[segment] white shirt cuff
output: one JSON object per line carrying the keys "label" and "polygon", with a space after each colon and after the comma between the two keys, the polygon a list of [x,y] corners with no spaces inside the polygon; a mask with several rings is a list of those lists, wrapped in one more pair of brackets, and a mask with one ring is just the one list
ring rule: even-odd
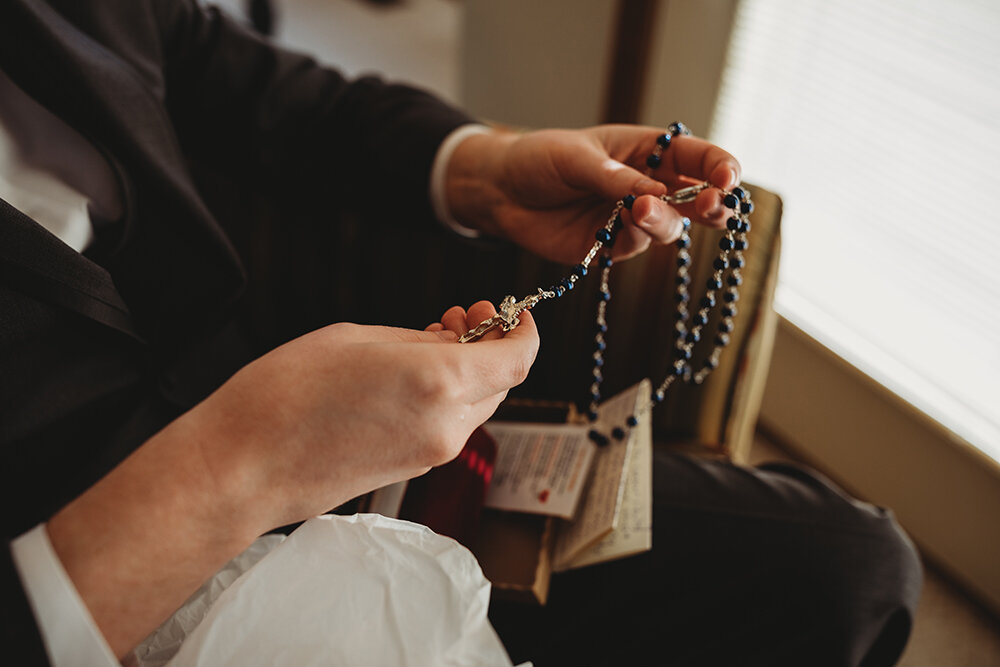
{"label": "white shirt cuff", "polygon": [[44,523],[11,542],[13,560],[39,628],[52,667],[121,667],[51,546]]}
{"label": "white shirt cuff", "polygon": [[467,138],[474,135],[492,133],[492,129],[484,125],[478,124],[467,124],[452,131],[444,140],[439,147],[432,166],[430,181],[430,199],[433,210],[439,221],[458,234],[467,238],[476,238],[480,237],[480,232],[460,224],[451,214],[446,197],[445,186],[448,165],[455,149]]}

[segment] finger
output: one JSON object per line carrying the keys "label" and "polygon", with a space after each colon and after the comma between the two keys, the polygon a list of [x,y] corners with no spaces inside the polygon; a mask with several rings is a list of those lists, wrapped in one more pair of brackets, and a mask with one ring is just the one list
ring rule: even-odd
{"label": "finger", "polygon": [[701,181],[708,181],[718,188],[729,190],[738,185],[741,179],[741,167],[737,159],[721,148],[701,138],[690,136],[678,136],[673,139],[668,149],[662,152],[663,161],[655,173],[673,172],[676,176],[683,176]]}
{"label": "finger", "polygon": [[582,188],[601,195],[604,199],[617,200],[630,193],[637,195],[649,194],[657,196],[666,192],[666,188],[662,183],[627,165],[610,157],[602,148],[596,146],[582,155],[578,154],[565,165],[567,171],[566,180]]}
{"label": "finger", "polygon": [[530,312],[525,311],[519,315],[520,324],[500,339],[479,341],[475,344],[454,346],[454,352],[458,354],[459,382],[468,389],[467,400],[471,404],[507,390],[523,382],[536,356],[539,344],[538,332]]}
{"label": "finger", "polygon": [[454,306],[445,312],[442,317],[441,322],[444,328],[460,336],[464,335],[468,330],[466,310],[459,306]]}
{"label": "finger", "polygon": [[420,331],[386,326],[368,325],[360,325],[349,323],[337,323],[312,332],[302,337],[333,341],[337,344],[370,343],[388,342],[392,343],[403,342],[453,342],[458,338],[453,332],[444,330],[430,330]]}
{"label": "finger", "polygon": [[657,197],[643,196],[635,200],[631,210],[627,212],[626,221],[631,220],[635,226],[650,237],[655,242],[663,244],[673,243],[680,235],[683,230],[685,216],[675,208],[667,204]]}
{"label": "finger", "polygon": [[439,332],[444,330],[444,325],[438,322],[428,325],[425,329],[425,331],[432,332]]}
{"label": "finger", "polygon": [[712,188],[699,193],[693,202],[677,205],[676,208],[681,215],[689,217],[697,222],[716,228],[724,227],[725,222],[731,214],[730,210],[723,205],[723,190]]}
{"label": "finger", "polygon": [[[496,309],[490,301],[481,301],[472,305],[468,310],[466,317],[467,328],[470,330],[474,328],[484,321],[492,317],[497,313]],[[483,335],[479,340],[489,340],[501,338],[504,332],[498,327],[495,328]]]}

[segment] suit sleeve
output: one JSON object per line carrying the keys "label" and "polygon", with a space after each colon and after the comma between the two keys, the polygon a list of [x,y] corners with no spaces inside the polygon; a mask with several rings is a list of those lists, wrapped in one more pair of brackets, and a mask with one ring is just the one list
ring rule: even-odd
{"label": "suit sleeve", "polygon": [[202,7],[193,0],[158,0],[156,7],[162,45],[168,107],[186,153],[225,171],[290,189],[298,196],[340,206],[392,202],[407,212],[431,215],[428,199],[429,176],[437,147],[452,130],[471,121],[468,116],[423,91],[369,77],[350,80],[306,56],[281,49],[223,15],[216,9]]}

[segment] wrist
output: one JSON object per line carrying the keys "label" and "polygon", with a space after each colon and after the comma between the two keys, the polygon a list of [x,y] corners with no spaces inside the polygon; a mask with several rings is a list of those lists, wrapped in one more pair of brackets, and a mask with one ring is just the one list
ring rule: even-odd
{"label": "wrist", "polygon": [[504,237],[497,213],[508,199],[501,187],[503,156],[507,149],[520,137],[519,133],[502,130],[495,130],[488,133],[474,134],[464,139],[453,151],[446,170],[444,193],[447,207],[452,217],[461,225],[488,235]]}
{"label": "wrist", "polygon": [[110,473],[50,519],[47,528],[52,547],[115,655],[122,656],[160,623],[219,568],[249,545],[257,535],[255,524],[237,509],[237,497],[211,478],[211,471],[198,451],[196,415],[189,413],[153,437]]}

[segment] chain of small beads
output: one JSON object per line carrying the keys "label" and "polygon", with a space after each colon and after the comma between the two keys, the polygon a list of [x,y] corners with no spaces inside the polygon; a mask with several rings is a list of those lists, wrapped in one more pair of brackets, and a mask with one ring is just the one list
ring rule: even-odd
{"label": "chain of small beads", "polygon": [[[739,297],[738,287],[742,282],[741,270],[745,264],[743,253],[748,247],[747,234],[750,229],[749,214],[754,210],[749,194],[741,188],[734,188],[732,192],[724,193],[723,204],[734,212],[727,221],[727,231],[719,243],[720,253],[713,263],[714,272],[706,282],[707,291],[700,301],[698,310],[692,318],[689,313],[690,257],[690,220],[684,217],[682,231],[678,239],[677,272],[675,298],[677,305],[673,369],[635,413],[627,417],[624,424],[612,428],[611,438],[623,440],[630,429],[639,423],[639,417],[655,405],[664,401],[669,387],[680,378],[685,382],[702,383],[717,366],[722,349],[728,344]],[[606,344],[604,335],[607,331],[606,310],[610,297],[609,276],[612,263],[610,252],[605,252],[601,259],[602,270],[599,301],[597,309],[593,377],[590,403],[587,414],[591,422],[597,421]],[[701,338],[712,308],[716,306],[718,291],[727,286],[722,294],[723,306],[713,349],[698,371],[693,370],[690,363],[694,346]],[[659,136],[653,152],[647,159],[647,175],[661,163],[663,150],[669,146],[673,137],[690,132],[681,124],[675,123],[668,127],[668,133]],[[707,185],[688,188],[684,200],[665,195],[660,198],[669,203],[692,200]],[[612,217],[618,218],[622,207],[631,209],[635,196],[629,195],[616,204]],[[592,428],[588,436],[599,445],[605,445],[610,441],[608,436]]]}
{"label": "chain of small beads", "polygon": [[[700,384],[717,365],[722,349],[728,344],[739,297],[738,287],[742,282],[741,270],[745,264],[743,253],[748,247],[747,234],[750,229],[749,214],[754,210],[748,192],[738,187],[724,194],[723,204],[734,212],[727,221],[727,231],[719,243],[720,253],[713,263],[714,271],[706,285],[707,289],[694,316],[689,314],[690,254],[690,220],[684,217],[682,232],[676,243],[678,247],[676,288],[677,314],[675,329],[674,363],[672,370],[635,413],[626,418],[625,424],[612,428],[611,437],[617,440],[625,439],[629,429],[639,424],[639,415],[665,400],[667,389],[678,380]],[[603,378],[604,354],[607,347],[605,336],[608,330],[606,315],[611,296],[609,277],[613,263],[611,250],[623,225],[621,209],[631,209],[637,197],[630,194],[617,201],[607,221],[595,234],[595,242],[581,262],[573,267],[571,274],[540,293],[544,299],[561,297],[574,288],[576,283],[588,274],[591,265],[597,257],[601,273],[595,328],[591,397],[587,415],[591,422],[597,421]],[[718,292],[724,285],[722,315],[712,350],[697,372],[692,369],[690,362],[694,345],[699,341],[712,309],[716,306]],[[663,152],[677,135],[690,135],[689,128],[678,122],[669,125],[666,132],[658,137],[652,152],[646,159],[647,177],[661,164]],[[670,205],[692,201],[699,192],[711,186],[704,182],[660,197]],[[608,436],[592,428],[588,436],[600,446],[611,442]]]}

